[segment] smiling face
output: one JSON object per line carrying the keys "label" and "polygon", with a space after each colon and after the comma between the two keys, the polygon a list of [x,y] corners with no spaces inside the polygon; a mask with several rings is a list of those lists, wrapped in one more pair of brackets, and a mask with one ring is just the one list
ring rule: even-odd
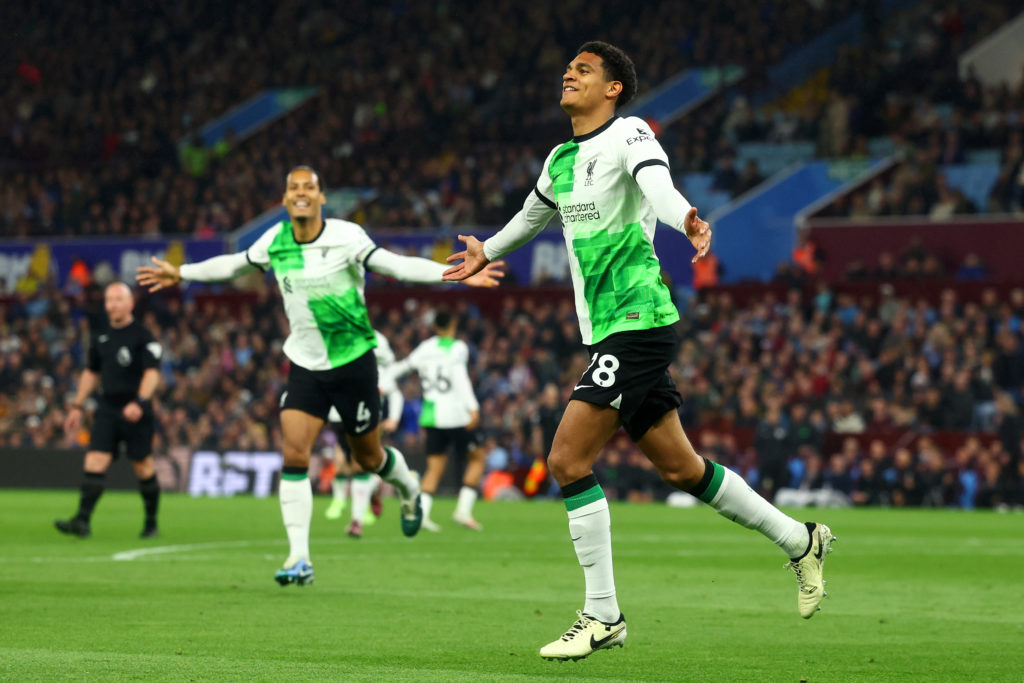
{"label": "smiling face", "polygon": [[291,171],[286,180],[286,188],[282,203],[288,212],[292,221],[303,221],[315,218],[320,215],[321,209],[326,202],[326,198],[321,189],[319,179],[316,173],[308,169],[301,168]]}
{"label": "smiling face", "polygon": [[585,113],[600,107],[609,105],[614,109],[616,99],[622,90],[622,82],[606,80],[603,59],[598,55],[588,52],[581,52],[567,67],[563,76],[560,106],[571,115]]}

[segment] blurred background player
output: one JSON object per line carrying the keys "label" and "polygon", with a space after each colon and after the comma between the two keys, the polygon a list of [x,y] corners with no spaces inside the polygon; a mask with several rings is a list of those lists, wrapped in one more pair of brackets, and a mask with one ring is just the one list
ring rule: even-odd
{"label": "blurred background player", "polygon": [[563,74],[560,104],[571,120],[573,137],[550,152],[534,188],[521,210],[501,231],[483,243],[472,237],[460,237],[467,249],[448,258],[463,261],[446,272],[446,278],[461,279],[533,238],[557,211],[561,214],[583,341],[593,359],[576,385],[556,433],[547,464],[561,488],[569,520],[570,536],[585,576],[585,604],[575,623],[559,638],[540,649],[542,658],[559,660],[584,658],[596,650],[622,645],[628,632],[617,602],[613,573],[609,507],[592,468],[596,457],[621,426],[658,470],[664,481],[701,499],[730,520],[763,533],[787,554],[798,581],[798,611],[805,619],[814,615],[825,592],[821,565],[834,537],[826,525],[794,521],[752,490],[738,474],[697,454],[683,431],[677,410],[683,401],[668,370],[679,342],[672,325],[680,318],[663,278],[652,240],[657,219],[685,234],[697,251],[694,262],[709,253],[712,232],[709,226],[674,187],[665,152],[647,123],[638,117],[616,117],[616,109],[628,103],[637,91],[637,75],[632,61],[621,49],[595,40],[581,46]]}
{"label": "blurred background player", "polygon": [[85,401],[99,385],[100,393],[84,464],[84,476],[77,515],[67,520],[56,520],[55,525],[60,532],[85,538],[91,534],[90,518],[104,488],[105,473],[122,446],[138,478],[145,514],[141,538],[153,538],[158,535],[157,518],[160,490],[151,453],[154,430],[154,421],[151,400],[160,380],[159,365],[162,349],[149,330],[133,317],[134,301],[130,287],[118,281],[105,289],[105,305],[109,326],[93,337],[89,346],[87,367],[82,371],[75,397],[68,410],[64,428],[70,434],[81,427]]}
{"label": "blurred background player", "polygon": [[[312,449],[332,406],[337,408],[345,427],[346,439],[356,462],[366,471],[376,473],[397,488],[401,502],[400,524],[405,536],[415,536],[421,525],[420,487],[400,450],[382,447],[378,425],[380,400],[375,357],[376,339],[368,317],[363,292],[366,269],[409,282],[439,283],[444,267],[428,259],[403,256],[377,247],[358,224],[321,216],[326,199],[317,173],[304,165],[289,171],[282,203],[289,217],[271,227],[247,250],[177,267],[154,257],[154,266],[141,266],[136,279],[153,292],[189,279],[206,282],[229,280],[249,272],[274,268],[291,331],[282,348],[291,365],[281,407],[284,464],[279,487],[280,505],[290,547],[286,561],[274,578],[280,585],[313,583],[314,575],[309,548],[309,531],[313,505],[308,470]],[[494,287],[503,273],[500,267],[489,269],[467,285]]]}
{"label": "blurred background player", "polygon": [[[355,538],[361,537],[364,526],[372,525],[381,514],[380,477],[372,472],[365,472],[355,463],[351,462],[343,446],[344,439],[343,424],[337,410],[332,407],[328,417],[329,422],[338,435],[338,442],[334,447],[335,476],[332,482],[332,499],[325,516],[330,520],[341,519],[350,494],[352,503],[351,520],[346,532]],[[387,369],[395,363],[395,356],[388,341],[383,334],[375,330],[377,346],[374,350],[377,363],[379,389],[383,400],[382,413],[388,416],[380,422],[381,433],[388,436],[397,430],[404,402],[402,394]],[[372,516],[365,515],[369,507]]]}
{"label": "blurred background player", "polygon": [[426,432],[427,468],[422,480],[423,528],[436,533],[441,528],[430,517],[433,500],[445,470],[449,450],[455,454],[456,463],[466,463],[453,521],[477,532],[483,529],[471,514],[478,495],[477,488],[483,475],[485,453],[472,433],[479,422],[479,406],[470,381],[467,368],[469,353],[466,343],[455,338],[457,321],[448,311],[438,311],[432,324],[436,335],[424,341],[405,359],[396,363],[390,371],[395,379],[415,370],[419,376],[423,397],[423,406],[419,422]]}

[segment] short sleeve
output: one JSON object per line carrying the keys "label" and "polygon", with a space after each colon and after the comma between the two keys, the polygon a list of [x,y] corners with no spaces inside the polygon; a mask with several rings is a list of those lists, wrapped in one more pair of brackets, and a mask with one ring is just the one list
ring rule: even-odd
{"label": "short sleeve", "polygon": [[269,269],[271,264],[269,252],[270,246],[273,242],[278,232],[283,227],[280,222],[263,233],[245,252],[247,261],[252,265],[265,272]]}
{"label": "short sleeve", "polygon": [[669,168],[667,155],[648,124],[638,117],[628,117],[622,120],[624,124],[616,127],[617,141],[620,147],[624,170],[635,179],[638,171],[647,166],[660,165]]}
{"label": "short sleeve", "polygon": [[93,372],[100,372],[101,368],[101,359],[98,346],[99,346],[99,342],[98,337],[94,335],[89,346],[87,361],[87,368]]}
{"label": "short sleeve", "polygon": [[142,364],[145,369],[155,368],[159,368],[162,355],[162,346],[152,335],[149,331],[143,328],[142,340],[144,344],[144,351],[142,354]]}

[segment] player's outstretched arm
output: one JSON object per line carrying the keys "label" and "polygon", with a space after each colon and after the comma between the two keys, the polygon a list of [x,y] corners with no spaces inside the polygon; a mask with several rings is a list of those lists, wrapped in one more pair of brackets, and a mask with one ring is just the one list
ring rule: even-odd
{"label": "player's outstretched arm", "polygon": [[[426,258],[400,255],[382,248],[377,248],[367,257],[365,265],[368,269],[403,281],[430,284],[450,279],[443,277],[444,266]],[[487,264],[474,274],[462,279],[464,284],[477,287],[496,287],[504,276],[504,262],[498,261]]]}
{"label": "player's outstretched arm", "polygon": [[153,292],[178,284],[183,280],[206,282],[216,282],[230,280],[259,268],[249,261],[246,252],[239,252],[213,257],[197,263],[177,267],[165,261],[152,257],[153,266],[142,266],[138,268],[136,279],[138,283]]}
{"label": "player's outstretched arm", "polygon": [[667,165],[648,165],[638,170],[635,176],[637,184],[644,195],[650,202],[659,220],[669,226],[685,234],[697,251],[696,255],[691,259],[693,263],[706,256],[710,249],[712,234],[709,224],[698,217],[696,207],[692,207],[689,203],[675,187]]}
{"label": "player's outstretched arm", "polygon": [[[556,205],[550,200],[545,198],[535,186],[535,191],[527,196],[522,209],[496,234],[487,240],[486,245],[471,235],[459,235],[458,239],[466,245],[465,250],[451,255],[446,259],[448,263],[460,262],[444,271],[443,279],[447,281],[461,281],[474,286],[473,278],[480,274],[491,272],[490,268],[499,263],[496,259],[527,243],[541,231],[554,214]],[[475,286],[494,286],[487,284],[478,284]]]}

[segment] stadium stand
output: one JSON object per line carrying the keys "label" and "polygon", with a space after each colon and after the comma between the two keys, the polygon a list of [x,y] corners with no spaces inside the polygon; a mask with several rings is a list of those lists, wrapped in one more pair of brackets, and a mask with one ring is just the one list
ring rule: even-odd
{"label": "stadium stand", "polygon": [[[681,416],[697,442],[772,494],[779,488],[817,489],[820,477],[855,502],[967,506],[1020,503],[1022,424],[1016,405],[1024,391],[1024,347],[1021,343],[1024,289],[982,288],[979,300],[964,301],[952,281],[935,302],[885,291],[875,296],[823,285],[817,290],[774,289],[739,300],[730,290],[712,290],[687,312],[681,324],[683,342],[672,370],[685,401]],[[276,293],[264,290],[239,302],[208,295],[191,300],[166,297],[148,299],[141,318],[166,347],[162,370],[167,387],[159,394],[157,453],[179,446],[217,450],[263,450],[281,445],[275,416],[285,373],[280,352],[284,322]],[[513,297],[501,293],[489,312],[464,302],[458,308],[472,353],[471,374],[482,405],[482,426],[491,450],[505,452],[505,468],[522,471],[545,452],[544,388],[563,395],[588,364],[580,345],[570,297],[530,296],[527,290]],[[90,320],[99,315],[97,289],[91,287],[71,302],[53,290],[6,306],[0,374],[0,445],[12,447],[69,446],[61,430],[64,398],[70,390]],[[616,495],[635,500],[663,498],[669,493],[639,452],[621,440],[602,456],[601,471]],[[372,315],[401,358],[429,334],[430,302],[405,307],[374,305]],[[415,422],[419,391],[412,379],[404,385],[408,406],[397,440],[409,453],[422,453],[423,445]],[[995,462],[999,466],[998,492],[983,488]],[[900,452],[915,452],[908,475]],[[911,475],[917,482],[913,492],[904,484]]]}
{"label": "stadium stand", "polygon": [[[753,7],[744,2],[654,4],[640,10],[620,3],[593,3],[581,14],[573,3],[557,7],[555,22],[510,0],[497,3],[411,4],[398,11],[359,1],[339,13],[328,3],[266,2],[219,5],[190,1],[152,11],[126,1],[54,11],[53,3],[37,3],[23,13],[6,7],[2,17],[12,36],[0,82],[8,106],[0,114],[0,170],[5,178],[0,196],[0,234],[9,236],[183,233],[214,235],[243,223],[275,200],[284,168],[301,161],[320,168],[327,186],[373,186],[381,196],[362,216],[369,225],[410,227],[501,222],[529,188],[551,141],[566,135],[553,93],[568,50],[610,26],[622,26],[615,37],[641,65],[642,89],[692,65],[736,63],[753,67],[782,58],[789,49],[854,9],[852,0],[818,5],[772,1]],[[262,134],[210,151],[188,143],[200,125],[267,87],[318,85],[320,96]],[[381,43],[403,46],[401,52],[380,52]],[[270,25],[295,27],[290,30],[265,32]],[[295,50],[296,37],[310,50]],[[499,53],[522,56],[497,61]],[[427,24],[444,30],[421,32]]]}
{"label": "stadium stand", "polygon": [[[659,133],[684,192],[706,215],[788,166],[813,158],[894,156],[899,165],[821,210],[820,216],[868,218],[891,215],[948,216],[1024,210],[1024,145],[1019,114],[1024,107],[1024,84],[993,86],[957,75],[956,57],[1009,18],[1014,2],[984,0],[965,13],[955,4],[918,3],[860,45],[841,48],[837,62],[782,101],[755,107],[765,67],[854,11],[870,13],[869,3],[689,2],[633,7],[610,3],[560,5],[555,22],[514,2],[399,5],[386,10],[360,0],[342,16],[326,2],[231,3],[216,8],[191,0],[153,10],[122,1],[54,10],[52,1],[0,12],[14,39],[0,61],[0,87],[11,106],[0,109],[0,237],[191,235],[216,239],[275,204],[285,171],[300,161],[319,168],[326,186],[374,187],[377,198],[357,208],[356,219],[370,227],[420,228],[502,224],[533,185],[545,152],[567,131],[552,94],[568,49],[607,25],[623,27],[614,37],[640,64],[643,90],[690,66],[737,64],[749,69],[750,79],[692,113],[681,123]],[[822,283],[784,264],[775,284],[758,291],[709,287],[685,308],[675,376],[684,395],[683,422],[701,447],[771,494],[831,489],[855,504],[981,506],[1024,505],[1020,405],[1024,401],[1023,288],[987,279],[993,275],[976,253],[951,261],[920,248],[845,264],[842,282]],[[286,328],[275,293],[209,294],[147,299],[139,311],[165,348],[157,452],[174,449],[257,450],[280,448],[276,405],[284,377],[280,349]],[[545,453],[566,389],[586,365],[567,294],[531,298],[519,292],[485,312],[462,304],[492,464],[520,475]],[[69,447],[84,443],[61,433],[64,401],[102,307],[95,284],[61,291],[51,285],[4,300],[0,345],[0,447]],[[319,87],[314,99],[259,133],[208,149],[194,142],[200,126],[269,87]],[[612,497],[633,500],[664,498],[668,491],[636,450],[623,440],[605,451],[598,470]],[[426,334],[430,304],[401,297],[402,307],[375,305],[374,320],[402,357]],[[409,381],[401,446],[421,454],[415,381]],[[272,25],[294,26],[294,31],[265,32]],[[379,53],[381,41],[403,49]]]}

